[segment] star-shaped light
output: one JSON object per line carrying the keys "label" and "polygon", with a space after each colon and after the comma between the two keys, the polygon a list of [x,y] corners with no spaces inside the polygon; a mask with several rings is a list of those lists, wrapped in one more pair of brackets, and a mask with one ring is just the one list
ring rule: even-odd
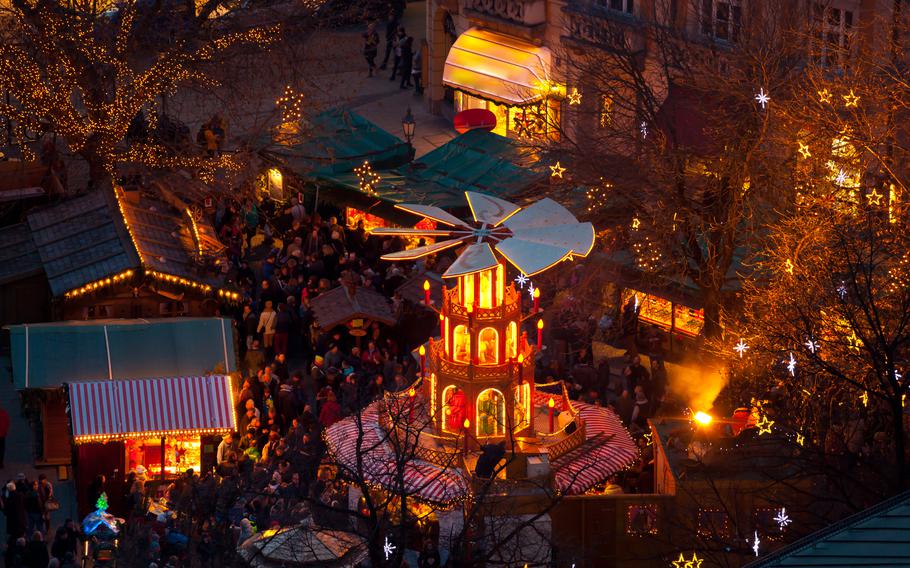
{"label": "star-shaped light", "polygon": [[702,564],[703,560],[698,558],[696,553],[694,552],[691,560],[686,560],[683,554],[681,552],[677,561],[671,561],[673,568],[700,568]]}
{"label": "star-shaped light", "polygon": [[388,539],[386,536],[384,543],[383,549],[385,556],[385,560],[389,560],[390,557],[394,552],[396,548]]}
{"label": "star-shaped light", "polygon": [[895,381],[901,381],[903,377],[902,374],[895,369],[894,373],[894,377]]}
{"label": "star-shaped light", "polygon": [[798,141],[799,150],[798,151],[805,160],[811,157],[811,153],[810,150],[809,145]]}
{"label": "star-shaped light", "polygon": [[767,415],[762,415],[762,418],[756,424],[756,426],[759,430],[759,435],[767,434],[771,434],[774,421],[768,420]]}
{"label": "star-shaped light", "polygon": [[832,103],[832,95],[830,91],[826,88],[817,92],[819,97],[819,101],[823,103]]}
{"label": "star-shaped light", "polygon": [[764,110],[770,100],[769,94],[765,93],[763,87],[761,87],[759,93],[755,95],[755,100],[761,105]]}
{"label": "star-shaped light", "polygon": [[562,167],[559,161],[554,165],[550,166],[551,172],[551,178],[563,178],[563,174],[566,170],[566,168]]}
{"label": "star-shaped light", "polygon": [[869,193],[866,197],[870,205],[880,206],[881,201],[884,195],[877,192],[877,191],[874,187],[872,191],[873,192]]}
{"label": "star-shaped light", "polygon": [[513,280],[518,284],[520,289],[523,289],[525,284],[529,281],[528,277],[523,273],[520,272],[517,277]]}
{"label": "star-shaped light", "polygon": [[795,376],[795,370],[797,362],[794,357],[792,351],[789,354],[789,360],[785,362],[787,363],[787,368],[791,376]]}
{"label": "star-shaped light", "polygon": [[840,298],[843,299],[846,297],[848,291],[846,285],[842,282],[836,289],[836,291]]}
{"label": "star-shaped light", "polygon": [[805,445],[805,438],[802,434],[798,433],[796,435],[796,441],[798,445],[803,446]]}
{"label": "star-shaped light", "polygon": [[640,124],[640,132],[642,136],[642,139],[647,138],[649,131],[647,122],[643,121]]}
{"label": "star-shaped light", "polygon": [[792,275],[794,271],[794,266],[793,262],[789,259],[786,259],[784,268],[787,273]]}
{"label": "star-shaped light", "polygon": [[647,433],[643,434],[643,437],[646,441],[649,446],[653,443],[653,435],[652,431]]}
{"label": "star-shaped light", "polygon": [[760,556],[759,555],[759,551],[760,541],[756,531],[754,531],[754,536],[752,548],[756,557]]}
{"label": "star-shaped light", "polygon": [[840,169],[835,179],[835,183],[840,186],[846,185],[845,184],[847,180],[847,176],[846,172],[842,169]]}
{"label": "star-shaped light", "polygon": [[868,392],[864,391],[861,396],[860,398],[863,403],[864,406],[867,407],[869,402],[869,397]]}
{"label": "star-shaped light", "polygon": [[777,522],[781,530],[782,530],[788,525],[792,522],[786,513],[785,508],[781,508],[777,515],[773,520]]}
{"label": "star-shaped light", "polygon": [[734,347],[734,351],[738,353],[740,358],[743,358],[744,352],[748,350],[749,346],[746,344],[742,338],[740,338],[738,344]]}
{"label": "star-shaped light", "polygon": [[533,284],[534,283],[529,283],[527,290],[529,294],[533,299],[534,296],[535,288]]}
{"label": "star-shaped light", "polygon": [[637,217],[634,217],[631,224],[631,228],[637,230],[640,226],[640,221]]}
{"label": "star-shaped light", "polygon": [[842,95],[845,102],[845,107],[857,107],[860,97],[855,94],[852,88],[847,95]]}
{"label": "star-shaped light", "polygon": [[570,105],[579,105],[581,102],[582,95],[577,88],[573,88],[571,92],[567,96]]}
{"label": "star-shaped light", "polygon": [[811,353],[815,354],[819,347],[819,343],[810,337],[804,344]]}

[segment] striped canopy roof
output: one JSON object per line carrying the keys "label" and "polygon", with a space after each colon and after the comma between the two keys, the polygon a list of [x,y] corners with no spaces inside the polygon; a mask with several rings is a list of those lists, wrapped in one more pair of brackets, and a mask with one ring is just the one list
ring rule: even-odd
{"label": "striped canopy roof", "polygon": [[236,421],[233,408],[230,376],[210,375],[151,379],[111,380],[69,383],[70,412],[73,436],[77,443],[102,440],[121,439],[143,436],[156,437],[164,435],[227,432],[235,429]]}

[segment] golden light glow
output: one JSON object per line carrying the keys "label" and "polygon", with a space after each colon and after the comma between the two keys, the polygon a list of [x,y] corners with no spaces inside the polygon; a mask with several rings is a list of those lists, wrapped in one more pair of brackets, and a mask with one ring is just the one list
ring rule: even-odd
{"label": "golden light glow", "polygon": [[548,400],[547,405],[550,409],[553,409],[555,406],[555,402],[553,398],[551,396]]}
{"label": "golden light glow", "polygon": [[467,418],[465,418],[463,424],[463,425],[466,430],[470,428],[470,420]]}
{"label": "golden light glow", "polygon": [[275,167],[268,170],[268,180],[267,191],[271,193],[276,190],[278,194],[283,193],[283,176],[281,171]]}
{"label": "golden light glow", "polygon": [[114,434],[106,434],[79,436],[74,438],[75,443],[79,444],[93,442],[101,442],[143,438],[156,438],[195,435],[223,434],[231,432],[232,428],[210,428],[206,429],[193,429],[143,432],[133,432]]}
{"label": "golden light glow", "polygon": [[414,387],[411,387],[408,392],[408,396],[412,398],[416,395],[416,391]]}
{"label": "golden light glow", "polygon": [[134,274],[133,270],[127,270],[110,277],[103,278],[80,287],[69,291],[64,294],[64,299],[71,299],[87,293],[93,292],[101,288],[122,282],[131,278]]}
{"label": "golden light glow", "polygon": [[426,350],[424,346],[425,345],[420,345],[418,351],[419,355],[421,356],[425,356],[426,354]]}
{"label": "golden light glow", "polygon": [[544,323],[543,319],[538,319],[537,324],[537,328],[538,330],[542,330],[544,327]]}
{"label": "golden light glow", "polygon": [[855,95],[852,88],[847,95],[843,95],[844,102],[846,107],[857,107],[860,99],[860,96]]}
{"label": "golden light glow", "polygon": [[488,327],[481,330],[478,336],[478,363],[482,365],[495,365],[499,363],[499,340],[498,331],[494,328]]}
{"label": "golden light glow", "polygon": [[435,373],[430,373],[430,413],[431,419],[435,418],[436,412],[436,386],[437,382]]}
{"label": "golden light glow", "polygon": [[425,291],[429,291],[430,289],[430,284],[428,280],[424,280],[423,286],[423,290]]}
{"label": "golden light glow", "polygon": [[832,95],[830,91],[826,88],[817,92],[819,97],[819,101],[823,103],[832,103]]}
{"label": "golden light glow", "polygon": [[581,105],[582,94],[578,90],[578,89],[573,87],[572,91],[567,95],[568,100],[570,105]]}
{"label": "golden light glow", "polygon": [[534,289],[533,296],[535,299],[539,299],[540,295],[540,288],[538,287]]}
{"label": "golden light glow", "polygon": [[562,179],[565,172],[566,168],[562,167],[559,161],[554,165],[550,166],[551,174],[551,178],[558,178]]}
{"label": "golden light glow", "polygon": [[810,150],[809,145],[801,142],[797,142],[799,147],[798,151],[805,160],[811,157],[811,153]]}
{"label": "golden light glow", "polygon": [[488,388],[479,393],[475,402],[476,415],[475,434],[478,437],[500,436],[505,434],[505,398],[502,392],[494,388]]}
{"label": "golden light glow", "polygon": [[519,364],[522,364],[524,360],[524,356],[523,354],[519,354],[517,360]]}
{"label": "golden light glow", "polygon": [[767,416],[763,415],[756,425],[759,430],[759,435],[771,434],[774,421],[768,420]]}
{"label": "golden light glow", "polygon": [[711,415],[706,413],[702,411],[697,411],[694,416],[694,420],[700,424],[707,425],[711,423],[713,419]]}

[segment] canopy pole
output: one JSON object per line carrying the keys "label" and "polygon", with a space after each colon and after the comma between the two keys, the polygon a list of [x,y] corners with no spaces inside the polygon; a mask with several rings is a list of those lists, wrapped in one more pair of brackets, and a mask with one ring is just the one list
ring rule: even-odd
{"label": "canopy pole", "polygon": [[166,453],[166,437],[163,436],[161,439],[161,467],[160,478],[162,485],[165,480],[165,475]]}
{"label": "canopy pole", "polygon": [[231,371],[228,359],[228,355],[226,339],[225,322],[224,318],[220,318],[222,335],[225,367],[225,371],[224,372],[227,376]]}
{"label": "canopy pole", "polygon": [[25,388],[27,389],[29,386],[29,361],[30,357],[29,344],[29,327],[26,323],[25,328]]}
{"label": "canopy pole", "polygon": [[108,329],[106,325],[103,328],[105,340],[106,348],[107,360],[109,375],[109,380],[113,380],[112,372],[112,368],[110,348],[109,342]]}

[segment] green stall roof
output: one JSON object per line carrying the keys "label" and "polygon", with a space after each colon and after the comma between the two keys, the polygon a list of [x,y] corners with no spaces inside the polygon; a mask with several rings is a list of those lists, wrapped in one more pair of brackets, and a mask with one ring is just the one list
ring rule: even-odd
{"label": "green stall roof", "polygon": [[259,152],[266,160],[286,166],[299,176],[309,176],[314,170],[329,175],[350,172],[365,161],[369,161],[375,168],[392,168],[407,163],[411,156],[411,148],[407,143],[354,112],[343,108],[336,108],[321,113],[304,125],[302,134],[262,138],[256,141],[256,145],[264,148]]}
{"label": "green stall roof", "polygon": [[476,191],[507,199],[516,196],[529,187],[546,179],[547,174],[537,166],[537,156],[507,138],[481,130],[472,130],[457,137],[413,162],[394,170],[378,172],[381,178],[374,196],[361,193],[356,174],[332,174],[321,170],[312,173],[320,189],[320,198],[371,212],[397,222],[393,212],[395,203],[415,203],[433,205],[448,209],[461,209],[466,207],[464,191]]}
{"label": "green stall roof", "polygon": [[214,371],[218,367],[220,372],[228,373],[236,370],[231,321],[226,318],[164,318],[160,319],[120,319],[62,322],[8,326],[11,338],[11,356],[15,388],[58,388],[65,382],[86,380],[150,378],[199,375]]}

